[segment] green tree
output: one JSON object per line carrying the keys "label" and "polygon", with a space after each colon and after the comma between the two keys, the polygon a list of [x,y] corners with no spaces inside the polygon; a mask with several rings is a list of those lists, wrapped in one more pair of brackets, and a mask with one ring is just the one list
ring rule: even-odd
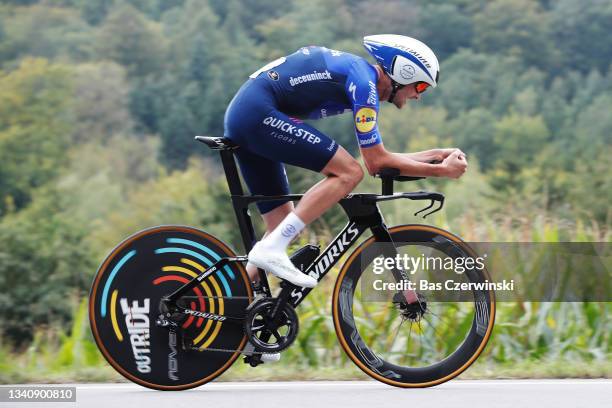
{"label": "green tree", "polygon": [[595,68],[603,72],[607,71],[610,65],[610,57],[612,53],[612,43],[609,39],[612,28],[612,3],[608,0],[593,0],[586,2],[577,2],[569,0],[554,1],[551,12],[553,24],[554,42],[549,44],[549,48],[557,47],[563,50],[562,57],[563,63],[560,68],[569,71],[577,70],[585,73]]}
{"label": "green tree", "polygon": [[18,209],[24,207],[29,201],[31,189],[45,184],[56,176],[65,162],[65,152],[68,146],[72,127],[71,107],[72,95],[71,71],[66,66],[51,64],[41,59],[24,59],[16,71],[0,73],[0,214],[14,206]]}
{"label": "green tree", "polygon": [[167,165],[170,169],[185,169],[188,162],[188,158],[196,147],[193,137],[199,133],[195,127],[195,123],[197,119],[190,110],[185,99],[181,97],[177,97],[164,117],[160,121],[160,130],[162,143],[160,149],[160,153],[163,163]]}
{"label": "green tree", "polygon": [[549,139],[549,132],[541,116],[531,117],[516,114],[512,114],[503,118],[495,124],[493,138],[496,150],[490,182],[495,189],[503,194],[510,193],[520,193],[523,187],[525,179],[530,177],[529,170]]}
{"label": "green tree", "polygon": [[[224,180],[219,180],[217,170],[207,169],[208,165],[199,160],[191,159],[185,171],[174,171],[140,184],[126,193],[125,202],[106,215],[105,219],[109,221],[101,224],[99,229],[95,231],[95,239],[100,243],[104,243],[108,251],[120,240],[138,230],[155,225],[168,224],[190,225],[201,228],[224,240],[236,237],[234,216],[232,211],[221,211],[220,208],[227,208],[228,202],[227,188],[223,186]],[[220,211],[212,211],[213,207]]]}
{"label": "green tree", "polygon": [[82,16],[89,24],[96,25],[104,20],[109,10],[113,4],[115,0],[78,0],[76,5],[81,11]]}
{"label": "green tree", "polygon": [[548,14],[544,13],[537,2],[533,0],[496,0],[487,4],[483,10],[474,16],[474,40],[473,45],[476,50],[483,52],[518,56],[526,64],[545,68],[554,66],[556,55],[555,48],[548,45],[552,43],[551,38],[550,18]]}
{"label": "green tree", "polygon": [[37,190],[31,205],[16,214],[9,214],[0,221],[0,316],[0,331],[15,345],[27,344],[34,334],[34,329],[54,323],[66,323],[70,320],[72,304],[67,300],[74,293],[84,296],[89,285],[96,262],[84,241],[87,231],[70,216],[62,211],[69,204],[66,197],[52,189],[43,187]]}
{"label": "green tree", "polygon": [[117,64],[107,62],[96,64],[83,64],[75,67],[74,86],[74,110],[75,124],[72,141],[78,143],[90,140],[96,140],[100,142],[106,142],[112,136],[120,133],[127,134],[132,130],[132,119],[128,110],[129,98],[129,87],[125,77],[125,70]]}
{"label": "green tree", "polygon": [[471,43],[473,34],[472,19],[470,15],[462,12],[458,5],[450,3],[437,4],[433,2],[427,2],[420,13],[418,21],[419,26],[422,27],[423,33],[422,41],[426,43],[433,49],[440,61],[442,61],[461,47],[467,47]]}
{"label": "green tree", "polygon": [[[260,24],[266,21],[286,14],[293,6],[294,2],[282,0],[268,0],[264,2],[257,0],[209,0],[208,3],[213,11],[221,20],[221,24],[227,27],[230,31],[238,28],[246,31],[249,38],[252,38],[258,42],[262,40],[255,28]],[[228,23],[228,21],[236,22],[231,27]]]}
{"label": "green tree", "polygon": [[129,75],[134,76],[143,76],[157,72],[163,67],[166,53],[166,42],[160,25],[148,19],[140,12],[128,4],[120,4],[113,7],[100,27],[97,44],[99,56],[116,62],[126,67]]}
{"label": "green tree", "polygon": [[172,53],[177,75],[164,77],[157,83],[150,83],[148,88],[137,91],[133,100],[144,122],[154,126],[161,134],[161,156],[164,162],[172,168],[184,169],[191,154],[203,152],[193,141],[193,136],[197,134],[223,135],[223,114],[233,94],[252,71],[255,58],[252,43],[238,30],[234,30],[235,36],[222,36],[219,27],[219,19],[209,7],[203,7],[199,2],[189,1],[175,23],[185,27],[172,40]]}
{"label": "green tree", "polygon": [[461,114],[449,124],[450,132],[457,147],[458,147],[468,155],[468,160],[476,159],[480,165],[484,172],[491,169],[496,158],[498,146],[494,140],[496,119],[489,110],[482,108],[477,108]]}
{"label": "green tree", "polygon": [[612,166],[612,149],[611,144],[606,145],[600,151],[591,156],[582,157],[576,161],[575,169],[571,172],[567,182],[569,191],[565,201],[570,207],[572,211],[569,215],[578,214],[588,219],[594,219],[604,225],[609,225],[612,221],[612,208],[610,204],[612,201],[612,179],[609,173]]}
{"label": "green tree", "polygon": [[[263,40],[269,59],[277,58],[290,53],[303,46],[316,45],[331,46],[333,42],[353,32],[353,20],[351,10],[340,0],[325,1],[321,0],[316,0],[309,2],[294,2],[292,8],[287,14],[267,20],[256,27]],[[334,10],[333,14],[328,11]]]}
{"label": "green tree", "polygon": [[570,83],[568,84],[566,78],[560,77],[556,77],[551,83],[543,98],[541,112],[546,123],[552,134],[557,138],[561,138],[570,139],[569,135],[573,130],[572,112],[573,110],[570,105],[570,95],[572,91]]}
{"label": "green tree", "polygon": [[[408,35],[412,37],[420,38],[426,31],[421,22],[421,6],[414,1],[394,0],[382,2],[361,1],[353,2],[346,2],[350,13],[353,17],[354,28],[351,34],[353,40],[359,44],[362,36],[383,33],[391,33]],[[335,15],[331,12],[328,16],[332,17]]]}
{"label": "green tree", "polygon": [[575,145],[571,152],[575,154],[579,162],[592,160],[602,152],[612,148],[612,117],[610,114],[612,107],[612,96],[609,94],[602,94],[597,97],[578,115],[575,129]]}
{"label": "green tree", "polygon": [[49,59],[61,57],[76,61],[80,61],[90,57],[93,49],[93,38],[92,31],[88,25],[80,19],[77,11],[72,9],[42,5],[32,5],[34,6],[0,10],[0,25],[4,34],[3,44],[0,48],[0,57],[5,60],[11,60],[26,56],[43,57]]}

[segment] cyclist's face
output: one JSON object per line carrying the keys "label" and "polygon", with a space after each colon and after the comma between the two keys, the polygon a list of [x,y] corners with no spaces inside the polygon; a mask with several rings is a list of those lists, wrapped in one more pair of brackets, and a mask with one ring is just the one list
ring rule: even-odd
{"label": "cyclist's face", "polygon": [[408,99],[413,99],[417,100],[420,99],[420,94],[415,90],[416,84],[410,84],[398,90],[393,100],[393,104],[398,108],[401,109],[405,104]]}
{"label": "cyclist's face", "polygon": [[[379,100],[383,101],[387,101],[392,92],[393,87],[391,80],[388,75],[384,74],[384,73],[380,66],[376,65],[375,68],[377,70],[378,74],[377,90],[379,95]],[[393,100],[393,104],[400,109],[405,105],[407,99],[419,99],[420,95],[415,88],[416,84],[411,84],[404,87],[397,92]]]}

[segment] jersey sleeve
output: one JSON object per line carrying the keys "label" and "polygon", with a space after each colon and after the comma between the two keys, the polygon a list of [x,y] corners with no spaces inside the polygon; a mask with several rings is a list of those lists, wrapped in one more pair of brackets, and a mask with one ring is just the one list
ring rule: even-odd
{"label": "jersey sleeve", "polygon": [[353,118],[355,132],[360,148],[367,148],[382,143],[382,139],[378,130],[377,122],[379,109],[379,105],[378,94],[376,88],[376,81],[377,77],[375,69],[364,60],[354,62],[349,72],[345,86],[348,97],[352,104]]}

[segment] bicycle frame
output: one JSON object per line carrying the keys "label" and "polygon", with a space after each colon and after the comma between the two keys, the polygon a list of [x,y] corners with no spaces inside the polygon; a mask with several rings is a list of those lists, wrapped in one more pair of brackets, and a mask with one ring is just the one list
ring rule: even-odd
{"label": "bicycle frame", "polygon": [[[268,353],[282,352],[295,341],[299,328],[299,318],[295,310],[312,290],[296,286],[285,280],[280,280],[280,291],[272,296],[265,272],[259,268],[260,282],[250,282],[243,267],[248,260],[247,255],[238,255],[216,237],[195,228],[169,225],[144,230],[125,240],[112,251],[98,270],[90,296],[90,318],[97,345],[114,368],[132,381],[156,389],[186,389],[207,382],[219,375],[242,354],[246,363],[254,367],[265,361]],[[459,374],[480,354],[491,332],[495,310],[493,293],[474,293],[475,318],[463,343],[450,355],[432,365],[403,367],[380,359],[359,334],[357,323],[364,317],[354,315],[351,305],[359,281],[375,256],[395,257],[404,245],[452,241],[460,251],[463,246],[461,239],[440,229],[418,225],[408,225],[387,228],[377,202],[397,199],[430,200],[430,205],[415,215],[439,205],[424,216],[443,208],[444,197],[440,194],[426,191],[393,193],[393,182],[414,180],[395,169],[382,169],[376,176],[382,178],[382,194],[350,194],[338,202],[348,217],[346,224],[321,253],[318,247],[307,245],[294,253],[290,260],[303,272],[321,281],[368,229],[373,236],[362,242],[339,272],[332,298],[333,322],[340,342],[350,359],[371,377],[386,383],[403,387],[435,385]],[[246,252],[250,251],[257,239],[249,211],[250,204],[265,201],[299,201],[304,195],[253,196],[244,194],[231,149],[239,148],[227,138],[198,137],[210,147],[220,151],[231,195],[232,204]],[[391,300],[397,310],[398,330],[404,320],[418,323],[428,310],[426,298],[413,290],[398,289]],[[206,266],[175,254],[194,254],[181,247],[158,248],[159,243],[197,245],[202,249],[217,252],[217,257],[203,259]],[[123,264],[136,253],[140,254],[124,270],[147,270],[154,279],[144,288],[140,274],[122,274],[126,279],[112,287],[110,283]],[[212,275],[218,275],[219,269],[226,269],[235,286],[222,292]],[[124,342],[115,312],[120,289],[120,302],[131,344]],[[409,274],[398,267],[390,270],[396,281],[411,280]],[[149,318],[151,300],[159,306],[154,329]],[[140,362],[150,358],[155,352],[156,364],[141,369]],[[474,281],[487,280],[487,270],[480,274],[468,277]],[[182,351],[209,351],[210,355],[178,353]],[[168,330],[168,342],[160,335],[158,327]],[[171,252],[170,256],[150,257],[153,248],[155,254]],[[188,275],[193,279],[167,274],[175,271]],[[147,330],[135,334],[146,318]],[[154,286],[167,281],[181,282],[170,286]],[[173,266],[178,260],[194,268]],[[184,368],[180,380],[178,376],[179,360]],[[138,317],[133,318],[128,298]],[[137,350],[146,346],[144,358]],[[151,341],[151,330],[155,330],[155,342]],[[221,335],[222,322],[228,324]],[[155,375],[150,377],[151,367],[155,367]],[[111,311],[107,317],[106,308],[109,304]],[[106,298],[112,288],[110,303]],[[215,291],[210,290],[209,283],[216,287]],[[391,245],[371,245],[384,242]],[[209,308],[202,303],[208,299]],[[194,288],[201,285],[205,291]]]}
{"label": "bicycle frame", "polygon": [[[304,273],[310,275],[320,281],[367,229],[371,230],[373,235],[377,241],[392,243],[392,239],[385,224],[377,202],[404,198],[415,200],[431,200],[431,204],[420,212],[431,208],[435,202],[441,203],[433,212],[440,210],[443,204],[444,198],[441,194],[422,191],[410,193],[393,193],[392,186],[393,178],[383,178],[383,195],[369,194],[350,194],[339,202],[349,219],[348,223],[327,247],[307,268]],[[248,209],[249,205],[255,202],[281,200],[299,201],[303,194],[268,196],[244,195],[233,154],[230,150],[220,150],[223,165],[231,195],[231,199],[245,249],[247,253],[251,250],[257,239]],[[247,261],[246,257],[224,258],[169,296],[168,300],[175,304],[177,299],[206,277],[228,262]],[[312,289],[299,287],[292,285],[284,285],[279,295],[280,307],[284,307],[284,303],[289,301],[294,308],[300,304]],[[270,297],[270,291],[266,273],[259,268],[261,290]],[[396,280],[409,279],[402,270],[393,270]]]}

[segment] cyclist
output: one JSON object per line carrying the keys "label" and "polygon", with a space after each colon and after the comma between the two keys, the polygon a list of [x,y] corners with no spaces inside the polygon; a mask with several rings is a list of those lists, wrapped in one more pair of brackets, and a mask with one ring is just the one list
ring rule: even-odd
{"label": "cyclist", "polygon": [[[267,229],[264,239],[256,243],[248,255],[247,271],[252,280],[258,280],[257,266],[300,287],[315,287],[317,280],[300,272],[291,262],[286,253],[287,246],[304,228],[354,189],[363,178],[364,173],[358,161],[332,139],[299,119],[318,119],[351,110],[358,143],[368,173],[373,176],[383,167],[398,168],[402,175],[459,178],[467,169],[466,156],[458,149],[436,149],[414,153],[391,153],[384,148],[377,124],[380,101],[388,101],[401,109],[409,98],[417,100],[426,89],[438,85],[439,63],[433,51],[421,41],[405,36],[385,34],[364,37],[364,47],[376,60],[375,66],[356,55],[316,46],[303,47],[291,55],[277,59],[254,72],[234,97],[225,113],[225,135],[241,146],[236,152],[240,168],[251,194],[272,195],[289,194],[289,186],[283,163],[322,173],[325,178],[308,190],[295,208],[290,200],[257,203]],[[429,164],[434,160],[442,163]]]}

